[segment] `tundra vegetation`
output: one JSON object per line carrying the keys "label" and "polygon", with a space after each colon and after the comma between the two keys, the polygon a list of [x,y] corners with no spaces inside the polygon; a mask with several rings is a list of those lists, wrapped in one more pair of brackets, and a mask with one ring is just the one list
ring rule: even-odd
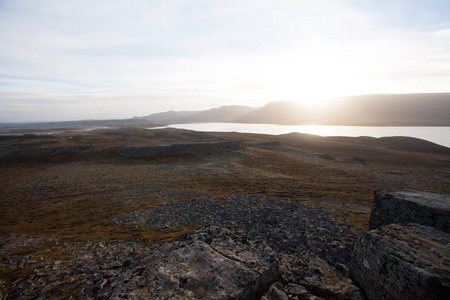
{"label": "tundra vegetation", "polygon": [[[95,295],[107,290],[113,281],[104,273],[100,279],[81,271],[87,262],[94,264],[93,253],[107,262],[113,271],[113,257],[133,253],[137,257],[184,234],[208,225],[220,225],[230,228],[242,226],[238,223],[205,224],[209,218],[193,217],[184,222],[173,218],[166,222],[159,222],[156,215],[150,223],[146,211],[163,203],[184,203],[190,199],[206,199],[197,203],[210,203],[243,197],[229,195],[251,195],[251,201],[263,200],[299,205],[306,205],[311,212],[331,219],[322,226],[337,226],[346,240],[341,246],[343,250],[356,243],[356,234],[369,228],[369,219],[375,190],[408,188],[449,194],[450,149],[426,141],[404,137],[375,138],[323,137],[301,134],[289,134],[276,136],[238,133],[209,133],[171,129],[146,129],[150,124],[137,122],[104,128],[84,127],[78,124],[56,128],[48,127],[33,131],[28,128],[0,128],[0,294],[10,297],[63,299],[68,296],[75,298]],[[314,252],[314,245],[310,247],[311,261],[327,262],[330,268],[346,270],[347,257],[338,263],[324,256],[334,254]],[[327,298],[337,296],[332,289],[322,289],[319,284],[305,284],[311,293]],[[288,251],[270,240],[265,242],[275,251]],[[284,224],[280,218],[296,215],[280,211],[275,224]],[[288,253],[281,254],[282,264],[293,264]],[[346,296],[357,297],[353,291]],[[73,271],[77,262],[78,272]],[[275,208],[285,207],[283,203]],[[302,218],[309,219],[305,213]],[[256,238],[265,238],[256,234]]]}

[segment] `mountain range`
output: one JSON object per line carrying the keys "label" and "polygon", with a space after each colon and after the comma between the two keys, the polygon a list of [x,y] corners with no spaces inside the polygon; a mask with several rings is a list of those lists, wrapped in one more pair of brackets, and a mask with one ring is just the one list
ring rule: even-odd
{"label": "mountain range", "polygon": [[216,122],[256,123],[290,125],[307,125],[311,124],[324,125],[382,126],[450,126],[450,93],[433,93],[431,94],[386,94],[355,96],[340,98],[323,106],[311,107],[288,101],[271,102],[262,107],[236,106],[225,106],[199,111],[169,111],[136,118],[163,124],[199,123]]}

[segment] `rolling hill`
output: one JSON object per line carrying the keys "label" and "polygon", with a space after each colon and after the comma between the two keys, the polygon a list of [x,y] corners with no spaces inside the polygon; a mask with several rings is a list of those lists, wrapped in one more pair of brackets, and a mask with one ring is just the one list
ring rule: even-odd
{"label": "rolling hill", "polygon": [[308,124],[329,125],[383,126],[450,126],[450,93],[437,93],[433,94],[389,94],[354,96],[337,99],[329,104],[318,107],[306,107],[294,102],[286,101],[271,102],[259,108],[244,106],[224,106],[202,111],[171,111],[135,118],[148,120],[154,122],[167,124],[221,122],[256,123],[292,125],[304,125]]}
{"label": "rolling hill", "polygon": [[246,106],[222,106],[222,107],[201,111],[171,111],[153,114],[148,116],[140,117],[135,117],[135,119],[143,119],[155,122],[169,124],[184,123],[207,122],[235,122],[239,118],[244,116],[254,111],[258,110],[258,108]]}

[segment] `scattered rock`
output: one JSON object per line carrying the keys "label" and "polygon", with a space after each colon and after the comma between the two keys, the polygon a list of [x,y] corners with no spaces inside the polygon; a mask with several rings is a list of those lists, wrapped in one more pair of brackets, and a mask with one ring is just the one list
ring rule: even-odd
{"label": "scattered rock", "polygon": [[217,226],[242,229],[250,238],[263,240],[273,249],[277,251],[302,248],[307,249],[324,260],[331,265],[344,264],[348,263],[356,240],[356,234],[351,231],[352,226],[343,222],[339,222],[333,218],[330,210],[310,205],[305,205],[281,200],[267,196],[243,194],[236,194],[226,196],[220,199],[207,198],[199,199],[187,199],[163,203],[141,210],[130,212],[114,219],[118,224],[131,224],[148,228],[171,228],[182,227],[189,224],[199,224],[205,226],[213,225]]}
{"label": "scattered rock", "polygon": [[432,227],[415,224],[391,224],[371,231],[360,233],[350,267],[351,275],[354,280],[365,292],[369,299],[447,299],[450,294],[450,250],[448,246],[450,242],[450,235]]}
{"label": "scattered rock", "polygon": [[118,217],[116,223],[139,225],[146,227],[171,228],[196,223],[206,227],[182,236],[164,245],[153,245],[128,239],[117,242],[97,241],[67,245],[59,240],[51,242],[70,255],[70,260],[47,262],[31,256],[13,256],[8,249],[37,244],[37,239],[20,245],[16,236],[10,239],[11,246],[4,245],[2,266],[20,268],[31,265],[31,275],[25,276],[14,283],[0,282],[0,290],[5,291],[5,298],[23,297],[28,298],[53,298],[60,290],[71,291],[67,296],[79,299],[154,299],[160,297],[167,299],[260,299],[264,294],[267,299],[321,299],[317,297],[357,299],[359,289],[351,283],[346,265],[350,260],[350,256],[356,237],[348,224],[335,220],[330,210],[323,208],[284,201],[266,196],[241,194],[226,196],[220,199],[203,198],[167,202]]}
{"label": "scattered rock", "polygon": [[450,233],[450,196],[441,194],[411,190],[395,190],[393,191],[376,191],[370,221],[370,229],[374,229],[384,225],[395,223],[414,223],[426,225],[434,227],[445,232]]}
{"label": "scattered rock", "polygon": [[192,155],[219,154],[233,151],[244,150],[245,147],[241,141],[219,141],[217,142],[204,142],[180,144],[161,145],[153,146],[119,146],[114,149],[120,154],[129,157],[148,157],[160,155],[168,156],[169,155]]}

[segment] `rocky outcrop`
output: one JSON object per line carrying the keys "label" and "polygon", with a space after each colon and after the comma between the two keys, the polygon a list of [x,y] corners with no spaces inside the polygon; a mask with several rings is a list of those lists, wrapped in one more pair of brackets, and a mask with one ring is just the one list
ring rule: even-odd
{"label": "rocky outcrop", "polygon": [[162,145],[150,146],[125,146],[115,147],[115,150],[121,155],[129,157],[147,157],[163,155],[165,156],[176,155],[195,155],[218,154],[246,149],[242,142],[238,141],[219,141],[217,142],[189,143],[181,144]]}
{"label": "rocky outcrop", "polygon": [[[250,241],[243,235],[234,233],[227,229],[213,226],[197,230],[166,244],[151,254],[139,261],[131,262],[133,266],[113,281],[98,295],[98,299],[109,299],[113,297],[123,297],[128,298],[131,292],[135,297],[146,299],[259,299],[277,278],[277,262],[275,252],[262,241]],[[121,277],[128,278],[125,282]]]}
{"label": "rocky outcrop", "polygon": [[436,193],[424,192],[412,190],[396,190],[394,191],[376,191],[370,221],[370,229],[393,223],[416,223],[431,226],[448,233],[450,232],[450,196]]}
{"label": "rocky outcrop", "polygon": [[182,227],[188,224],[197,224],[205,226],[213,225],[224,227],[236,227],[242,229],[250,238],[263,240],[273,249],[277,251],[307,249],[331,265],[344,264],[349,262],[352,249],[356,240],[356,234],[351,231],[352,227],[347,223],[338,221],[332,217],[332,212],[324,208],[285,201],[268,196],[244,194],[232,194],[219,199],[208,198],[198,199],[185,199],[163,203],[141,210],[134,211],[115,218],[116,223],[149,228],[162,228],[166,229]]}
{"label": "rocky outcrop", "polygon": [[[294,253],[290,252],[284,252],[278,253],[279,261],[279,269],[280,275],[284,282],[297,286],[297,291],[301,286],[301,290],[305,290],[305,295],[314,295],[326,299],[365,299],[360,289],[354,285],[348,274],[346,265],[341,264],[334,267],[330,266],[327,262],[307,250],[300,250]],[[285,293],[293,295],[293,292],[285,288]],[[305,297],[299,299],[310,299]]]}
{"label": "rocky outcrop", "polygon": [[87,158],[94,153],[93,149],[94,149],[93,145],[88,144],[45,146],[48,144],[59,144],[59,141],[47,140],[42,141],[18,143],[11,146],[0,149],[0,163],[15,163],[19,162],[26,163],[59,162],[81,159],[82,158]]}
{"label": "rocky outcrop", "polygon": [[350,279],[347,266],[356,237],[348,224],[336,221],[329,210],[315,206],[289,202],[266,196],[242,194],[227,195],[220,199],[205,198],[201,199],[188,199],[164,203],[141,210],[128,213],[114,219],[117,223],[150,228],[163,228],[168,229],[194,223],[206,226],[214,225],[228,228],[234,233],[243,231],[249,242],[253,240],[262,240],[277,253],[278,263],[279,282],[269,289],[262,299],[284,299],[284,295],[291,299],[320,299],[364,299],[361,291]]}
{"label": "rocky outcrop", "polygon": [[[351,299],[359,300],[363,298],[361,291],[350,279],[347,266],[356,237],[349,224],[335,219],[331,210],[315,206],[289,202],[267,196],[243,194],[236,194],[217,199],[210,198],[181,200],[164,203],[117,217],[115,222],[125,225],[158,228],[164,233],[187,224],[195,224],[206,226],[162,245],[148,244],[131,240],[112,242],[99,241],[78,245],[63,244],[59,241],[57,250],[70,253],[70,260],[47,263],[34,257],[11,256],[8,252],[2,253],[6,260],[0,262],[0,267],[19,269],[26,266],[36,270],[33,274],[8,284],[0,282],[0,291],[5,291],[6,298],[52,298],[60,290],[73,291],[71,295],[79,299],[150,299],[223,299]],[[17,246],[16,238],[11,238],[11,243]]]}
{"label": "rocky outcrop", "polygon": [[364,291],[369,299],[446,299],[450,293],[450,247],[450,199],[448,195],[410,190],[398,190],[394,191],[376,191],[370,222],[371,231],[363,232],[359,235],[350,266],[351,275],[354,280]]}
{"label": "rocky outcrop", "polygon": [[450,235],[432,227],[415,224],[392,224],[374,230],[361,233],[358,239],[353,258],[350,267],[351,275],[354,280],[365,292],[369,299],[447,299],[450,294],[450,263],[448,259],[450,255]]}
{"label": "rocky outcrop", "polygon": [[[103,241],[89,242],[82,246],[63,243],[60,239],[46,240],[38,238],[31,238],[21,242],[12,237],[0,250],[0,267],[6,270],[11,269],[22,270],[26,268],[34,270],[30,275],[10,283],[0,281],[0,299],[171,299],[259,299],[278,278],[276,253],[262,241],[251,240],[241,232],[233,232],[224,228],[210,226],[191,232],[163,245],[154,245],[140,242],[129,239],[118,242],[109,242]],[[18,246],[29,247],[44,247],[49,241],[56,245],[54,250],[70,253],[70,260],[52,261],[46,262],[45,259],[28,255],[8,255],[8,250],[14,249]]]}
{"label": "rocky outcrop", "polygon": [[50,144],[61,144],[61,141],[47,139],[47,140],[30,141],[17,143],[4,147],[0,149],[0,162],[5,163],[18,162],[16,161],[27,162],[56,162],[77,160],[108,159],[126,158],[137,159],[182,156],[219,155],[233,152],[247,149],[241,141],[227,141],[205,142],[180,144],[158,145],[132,146],[98,147],[91,144],[60,145],[52,146],[46,146]]}
{"label": "rocky outcrop", "polygon": [[9,148],[23,149],[26,148],[38,146],[53,144],[61,144],[61,141],[52,139],[43,139],[39,140],[35,140],[33,141],[21,142],[17,143],[7,146]]}

